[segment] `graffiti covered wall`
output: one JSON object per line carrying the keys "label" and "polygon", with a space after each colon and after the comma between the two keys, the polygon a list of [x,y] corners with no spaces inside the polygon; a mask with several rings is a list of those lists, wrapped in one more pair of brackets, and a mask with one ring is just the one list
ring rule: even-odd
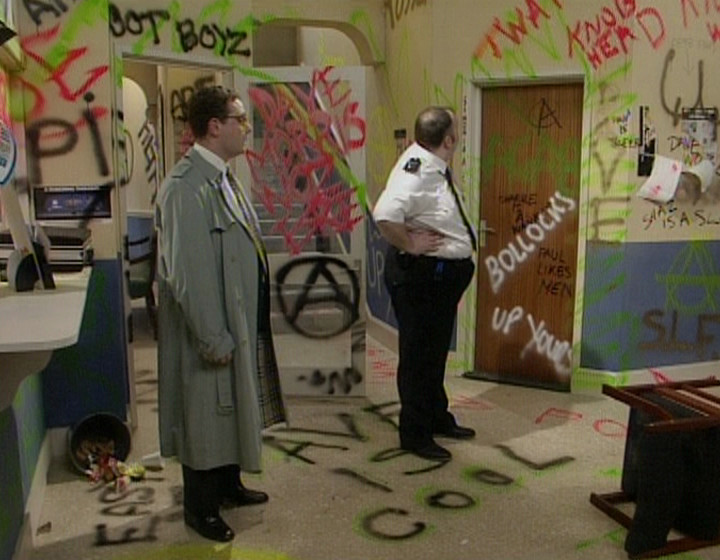
{"label": "graffiti covered wall", "polygon": [[[598,382],[584,374],[610,370],[620,382],[628,372],[716,359],[720,343],[713,331],[717,275],[713,264],[718,178],[705,191],[681,182],[672,200],[662,205],[636,196],[637,191],[650,176],[656,154],[675,159],[687,167],[707,159],[717,166],[717,96],[719,75],[709,70],[710,60],[720,48],[720,11],[714,4],[689,0],[634,1],[513,0],[494,4],[490,11],[462,1],[451,7],[411,2],[408,10],[394,11],[402,3],[386,2],[388,106],[397,127],[411,128],[414,114],[426,104],[449,104],[464,115],[466,150],[462,155],[464,189],[478,220],[482,214],[479,203],[482,186],[483,154],[470,150],[481,115],[471,105],[477,88],[484,84],[553,82],[579,77],[584,83],[580,213],[578,262],[572,264],[576,300],[573,341],[574,388]],[[470,290],[461,304],[458,351],[451,365],[460,370],[472,369],[475,340],[475,302],[484,295]],[[432,53],[423,48],[423,39],[432,36]],[[392,98],[401,91],[404,103],[393,105]],[[490,274],[481,265],[477,274]]]}
{"label": "graffiti covered wall", "polygon": [[[352,32],[351,40],[365,64],[377,59],[382,50],[382,11],[374,6],[365,11],[363,1],[341,6],[317,2],[300,16],[295,8],[283,2],[225,2],[180,3],[174,0],[111,2],[104,0],[74,0],[70,2],[17,1],[19,42],[28,65],[12,82],[3,81],[11,100],[3,109],[25,135],[17,141],[21,148],[18,180],[32,189],[98,188],[110,193],[106,216],[96,220],[83,215],[80,221],[94,232],[95,266],[78,348],[62,354],[49,365],[50,372],[28,390],[22,402],[39,402],[45,405],[46,417],[23,415],[20,424],[3,423],[0,438],[30,442],[19,454],[9,453],[2,470],[5,487],[17,488],[19,493],[0,509],[0,519],[18,519],[17,523],[1,525],[9,555],[20,528],[19,516],[46,426],[66,425],[100,405],[124,417],[126,378],[120,260],[124,193],[131,169],[143,165],[147,180],[156,181],[157,155],[147,153],[148,140],[138,131],[140,146],[132,145],[132,160],[119,96],[123,74],[122,55],[155,56],[253,77],[273,78],[270,74],[252,67],[252,33],[259,26],[280,19],[311,20],[313,24]],[[317,90],[324,89],[319,99],[325,110],[315,107],[305,139],[317,141],[323,155],[339,160],[366,143],[364,107],[339,91],[329,69],[318,68]],[[319,386],[315,376],[304,381],[313,393],[349,393],[364,381],[364,308],[358,274],[363,274],[362,244],[355,245],[360,267],[349,275],[355,287],[349,295],[336,282],[337,298],[352,323],[342,327],[348,334],[348,368],[314,372],[325,378]],[[340,237],[361,223],[365,205],[364,169],[360,172],[347,166],[339,173],[350,189],[338,189],[333,174],[320,175],[319,168],[304,172],[318,174],[319,182],[306,192],[318,206],[303,224],[304,231],[317,233],[327,208],[335,208],[334,220],[326,226]],[[301,238],[299,246],[283,245],[282,250],[290,254],[308,248],[310,239]],[[315,135],[322,127],[333,127],[335,149],[327,137]],[[181,114],[185,91],[181,89],[176,108],[168,97],[166,105]],[[297,237],[288,225],[281,236],[290,241]]]}
{"label": "graffiti covered wall", "polygon": [[[670,157],[688,167],[705,160],[717,163],[715,76],[709,69],[709,60],[719,47],[718,11],[712,4],[689,0],[646,2],[619,0],[599,4],[587,1],[522,0],[504,2],[489,12],[460,1],[452,11],[426,2],[382,2],[384,27],[379,25],[378,4],[357,2],[343,9],[323,3],[301,9],[281,2],[211,3],[188,6],[164,1],[110,3],[103,19],[101,3],[87,2],[63,10],[32,2],[25,9],[22,40],[33,67],[24,76],[24,102],[13,111],[28,122],[28,177],[62,184],[73,152],[93,155],[95,165],[85,182],[100,183],[111,164],[110,90],[122,65],[106,64],[109,56],[101,37],[95,49],[78,30],[104,27],[116,48],[136,55],[166,53],[222,63],[248,77],[268,74],[252,65],[252,34],[261,24],[310,21],[350,27],[364,38],[361,61],[386,59],[386,65],[376,67],[368,84],[368,109],[362,134],[367,151],[367,181],[355,189],[360,204],[377,196],[397,152],[394,130],[411,130],[416,111],[429,103],[453,106],[462,116],[466,149],[460,158],[466,196],[476,221],[480,218],[481,154],[469,151],[478,117],[469,101],[477,82],[581,77],[584,84],[579,253],[572,291],[576,298],[573,343],[574,366],[622,371],[647,366],[687,363],[688,358],[670,352],[645,360],[638,353],[658,331],[646,314],[657,309],[689,319],[677,323],[681,333],[688,335],[699,317],[688,316],[688,306],[673,310],[667,301],[647,301],[648,309],[631,314],[624,309],[630,284],[658,281],[626,260],[628,243],[696,242],[712,238],[717,224],[717,185],[701,191],[683,184],[671,201],[657,205],[635,195],[651,173],[655,155]],[[471,288],[460,309],[457,353],[452,366],[471,370],[475,338],[474,308],[479,294]],[[392,322],[377,271],[381,263],[382,246],[367,263],[374,316]],[[598,256],[607,243],[618,246],[608,261]],[[77,119],[70,121],[69,103],[81,104]],[[595,346],[591,339],[608,340],[611,347]],[[294,243],[293,230],[286,230],[286,242]]]}
{"label": "graffiti covered wall", "polygon": [[[362,208],[378,196],[397,153],[396,130],[411,130],[415,114],[427,104],[450,105],[461,115],[466,149],[458,156],[466,197],[476,223],[481,216],[482,154],[470,150],[479,117],[471,102],[477,82],[557,80],[580,75],[584,85],[578,259],[572,264],[575,304],[572,374],[576,387],[593,383],[592,371],[612,371],[619,382],[635,371],[658,372],[657,368],[717,360],[720,350],[717,310],[717,229],[720,224],[720,189],[716,175],[706,186],[684,181],[669,202],[654,204],[635,195],[651,174],[656,155],[670,157],[688,168],[703,161],[718,162],[717,131],[720,77],[712,68],[720,47],[720,10],[716,2],[694,0],[502,0],[487,6],[465,0],[424,1],[416,0],[287,2],[283,0],[231,2],[220,0],[181,3],[176,0],[84,0],[41,2],[22,0],[16,8],[21,47],[27,59],[26,71],[10,83],[9,116],[25,128],[23,165],[18,167],[31,185],[122,187],[115,164],[123,116],[114,112],[114,96],[122,75],[120,50],[138,56],[161,55],[227,67],[247,77],[273,77],[266,69],[253,68],[253,31],[276,21],[328,25],[345,31],[353,38],[363,64],[373,65],[367,85],[367,110],[360,128],[350,102],[341,104],[349,135],[347,148],[362,137],[367,154],[366,182],[352,183],[354,197],[332,199]],[[484,295],[471,288],[461,305],[453,370],[472,369],[475,340],[475,305]],[[372,228],[368,232],[368,282],[372,313],[383,322],[393,322],[382,284],[382,245]],[[98,258],[113,260],[119,251],[116,223],[93,223]],[[119,272],[113,268],[104,289],[114,288]],[[103,320],[100,303],[91,316]],[[353,222],[341,213],[339,223]],[[283,230],[295,242],[292,229]]]}

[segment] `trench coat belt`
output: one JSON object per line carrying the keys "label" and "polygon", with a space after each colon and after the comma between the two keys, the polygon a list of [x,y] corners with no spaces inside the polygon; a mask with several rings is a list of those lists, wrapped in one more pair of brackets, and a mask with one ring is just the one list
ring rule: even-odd
{"label": "trench coat belt", "polygon": [[234,408],[230,368],[232,368],[232,359],[230,364],[222,367],[217,368],[215,373],[216,377],[218,400],[218,411],[221,413],[228,413],[235,409]]}

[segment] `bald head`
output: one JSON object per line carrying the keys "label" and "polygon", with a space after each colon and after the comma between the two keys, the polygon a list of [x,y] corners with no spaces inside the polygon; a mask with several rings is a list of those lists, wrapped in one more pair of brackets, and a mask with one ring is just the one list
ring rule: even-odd
{"label": "bald head", "polygon": [[453,126],[454,122],[454,113],[450,108],[446,107],[433,106],[425,109],[417,116],[415,124],[415,141],[422,146],[431,151],[434,151],[442,146],[444,138],[449,134],[454,136],[455,131]]}

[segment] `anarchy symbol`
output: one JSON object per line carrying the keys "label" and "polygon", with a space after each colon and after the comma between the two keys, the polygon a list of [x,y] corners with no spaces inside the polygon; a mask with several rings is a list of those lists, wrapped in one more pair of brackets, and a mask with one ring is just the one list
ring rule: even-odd
{"label": "anarchy symbol", "polygon": [[[357,275],[342,259],[328,256],[311,256],[297,259],[289,262],[279,269],[276,275],[276,290],[281,310],[288,324],[297,332],[307,337],[316,339],[329,338],[348,330],[359,317],[360,287]],[[332,304],[344,311],[341,325],[328,330],[314,330],[300,320],[303,312],[317,304],[328,304]],[[298,284],[287,281],[291,271],[308,265],[312,265],[304,281]],[[348,279],[345,283],[337,279]],[[346,293],[348,286],[350,294]],[[299,290],[295,291],[297,285]]]}
{"label": "anarchy symbol", "polygon": [[537,105],[540,105],[538,118],[535,126],[539,136],[543,129],[547,129],[556,126],[561,129],[563,128],[557,117],[556,112],[549,104],[545,98],[541,98],[539,102],[535,104],[532,110],[535,111]]}

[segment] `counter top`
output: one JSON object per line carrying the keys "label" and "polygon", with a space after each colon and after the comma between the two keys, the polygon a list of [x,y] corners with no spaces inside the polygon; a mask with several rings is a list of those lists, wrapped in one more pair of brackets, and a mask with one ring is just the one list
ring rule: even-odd
{"label": "counter top", "polygon": [[54,290],[35,290],[31,292],[16,292],[9,287],[7,283],[0,283],[0,353],[38,352],[52,350],[72,345],[77,342],[81,325],[91,268],[87,267],[81,272],[70,274],[55,274],[54,278],[56,286]]}

